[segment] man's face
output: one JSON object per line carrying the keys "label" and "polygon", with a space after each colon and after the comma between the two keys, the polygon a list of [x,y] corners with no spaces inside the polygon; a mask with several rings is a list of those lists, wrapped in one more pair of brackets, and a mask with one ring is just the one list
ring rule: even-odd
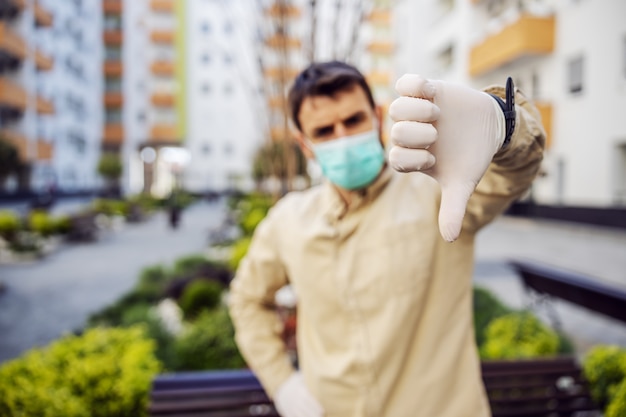
{"label": "man's face", "polygon": [[365,93],[360,86],[356,85],[349,89],[340,91],[333,96],[311,96],[304,99],[300,108],[299,117],[302,130],[299,140],[307,157],[313,156],[303,139],[307,138],[314,144],[365,132],[375,128],[377,118],[380,126],[378,111],[372,108]]}

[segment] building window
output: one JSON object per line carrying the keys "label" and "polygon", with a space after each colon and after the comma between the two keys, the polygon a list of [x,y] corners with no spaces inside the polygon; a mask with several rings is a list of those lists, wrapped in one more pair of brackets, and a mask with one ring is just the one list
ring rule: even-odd
{"label": "building window", "polygon": [[202,146],[201,150],[204,155],[207,156],[211,153],[211,148],[210,144],[206,143]]}
{"label": "building window", "polygon": [[118,92],[122,91],[122,79],[120,78],[107,78],[109,77],[105,78],[105,91],[110,92]]}
{"label": "building window", "polygon": [[234,88],[232,84],[233,83],[227,82],[228,83],[224,84],[224,94],[229,95],[233,94]]}
{"label": "building window", "polygon": [[118,124],[122,123],[122,111],[119,109],[107,109],[105,113],[105,122],[108,124]]}
{"label": "building window", "polygon": [[228,65],[232,64],[233,60],[232,54],[226,53],[224,55],[224,62],[227,66]]}
{"label": "building window", "polygon": [[202,86],[202,92],[206,95],[208,95],[210,92],[211,88],[209,83],[208,82],[204,82]]}
{"label": "building window", "polygon": [[202,63],[206,65],[210,63],[210,55],[208,53],[204,53],[201,58],[202,62]]}
{"label": "building window", "polygon": [[137,120],[142,123],[146,121],[146,112],[142,110],[137,113]]}
{"label": "building window", "polygon": [[107,45],[105,51],[105,58],[106,60],[117,61],[121,60],[122,56],[122,52],[121,47],[117,46],[113,46]]}
{"label": "building window", "polygon": [[103,22],[105,31],[106,30],[121,30],[122,28],[122,24],[121,17],[118,15],[106,15]]}
{"label": "building window", "polygon": [[224,24],[224,33],[227,34],[231,34],[233,31],[233,25],[231,21],[226,21]]}
{"label": "building window", "polygon": [[568,64],[568,89],[570,93],[581,93],[583,90],[583,72],[584,58],[582,56],[571,59]]}
{"label": "building window", "polygon": [[209,22],[204,21],[201,25],[201,31],[206,34],[209,34],[211,29]]}
{"label": "building window", "polygon": [[233,148],[232,144],[228,143],[225,143],[224,146],[224,154],[229,155],[231,155],[233,152]]}

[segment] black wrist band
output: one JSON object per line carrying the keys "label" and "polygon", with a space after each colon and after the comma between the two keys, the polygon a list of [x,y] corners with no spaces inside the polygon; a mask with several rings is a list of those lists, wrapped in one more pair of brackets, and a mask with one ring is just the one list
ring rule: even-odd
{"label": "black wrist band", "polygon": [[489,94],[497,101],[502,110],[505,118],[505,129],[506,135],[501,147],[501,149],[505,148],[509,143],[515,130],[516,116],[514,97],[515,92],[512,78],[508,77],[506,85],[506,89],[505,96],[506,102],[499,97],[493,94]]}

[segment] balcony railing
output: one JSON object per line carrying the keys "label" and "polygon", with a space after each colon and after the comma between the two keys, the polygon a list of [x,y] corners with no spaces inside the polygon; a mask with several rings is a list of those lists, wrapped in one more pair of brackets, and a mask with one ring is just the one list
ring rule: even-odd
{"label": "balcony railing", "polygon": [[124,97],[122,93],[118,91],[107,91],[104,95],[104,104],[106,108],[118,108],[123,106],[124,101]]}
{"label": "balcony railing", "polygon": [[266,10],[266,15],[275,18],[283,18],[281,17],[290,18],[296,18],[300,16],[301,12],[299,8],[293,5],[285,4],[274,2],[273,5]]}
{"label": "balcony railing", "polygon": [[368,51],[373,54],[384,55],[388,55],[392,54],[394,50],[394,46],[392,42],[386,41],[372,41],[368,46]]}
{"label": "balcony railing", "polygon": [[40,50],[36,50],[35,53],[35,61],[37,70],[42,71],[47,71],[52,69],[54,65],[54,61],[52,57],[46,55],[42,52]]}
{"label": "balcony railing", "polygon": [[168,143],[173,142],[178,142],[177,129],[175,125],[171,124],[156,124],[151,127],[150,132],[150,142],[164,142]]}
{"label": "balcony railing", "polygon": [[24,111],[27,106],[28,96],[25,90],[20,86],[11,82],[4,78],[0,78],[0,106],[10,107],[22,111]]}
{"label": "balcony railing", "polygon": [[297,76],[300,70],[293,68],[271,67],[266,69],[264,73],[267,78],[276,79],[280,79],[284,78],[290,80]]}
{"label": "balcony railing", "polygon": [[167,93],[158,92],[152,94],[151,98],[151,102],[154,106],[161,107],[173,107],[175,103],[175,98],[173,93]]}
{"label": "balcony railing", "polygon": [[365,76],[369,84],[373,86],[379,86],[383,85],[388,86],[391,82],[391,78],[392,78],[390,73],[386,71],[372,71]]}
{"label": "balcony railing", "polygon": [[172,0],[151,0],[150,5],[151,9],[154,11],[165,13],[169,13],[173,12],[174,8],[174,1]]}
{"label": "balcony railing", "polygon": [[266,39],[265,44],[272,48],[301,48],[301,42],[299,39],[278,34],[276,34]]}
{"label": "balcony railing", "polygon": [[25,41],[18,35],[14,33],[8,29],[5,23],[0,21],[0,49],[10,55],[22,61],[26,56],[27,52],[27,45]]}
{"label": "balcony railing", "polygon": [[535,104],[540,114],[542,120],[542,124],[545,130],[546,134],[546,148],[550,148],[552,141],[552,113],[553,111],[551,103],[539,101],[536,101]]}
{"label": "balcony railing", "polygon": [[123,9],[122,0],[104,0],[103,3],[103,10],[104,14],[113,15],[119,15],[122,13]]}
{"label": "balcony railing", "polygon": [[367,21],[372,24],[385,26],[391,24],[391,11],[388,9],[374,9],[367,17]]}
{"label": "balcony railing", "polygon": [[34,12],[36,25],[40,27],[53,27],[53,16],[50,12],[45,10],[37,1],[34,6]]}
{"label": "balcony railing", "polygon": [[173,61],[158,60],[160,61],[154,61],[151,65],[151,71],[154,75],[163,76],[172,76],[175,71],[175,67]]}
{"label": "balcony railing", "polygon": [[470,54],[469,71],[471,76],[478,76],[510,63],[524,56],[548,54],[554,50],[555,28],[555,17],[540,17],[528,15],[521,15],[519,19],[496,34],[487,38],[481,43],[472,48]]}
{"label": "balcony railing", "polygon": [[153,30],[150,35],[152,42],[156,43],[165,44],[173,44],[175,36],[174,32],[171,30]]}
{"label": "balcony railing", "polygon": [[53,102],[43,97],[39,96],[37,96],[36,101],[36,106],[38,114],[45,115],[50,115],[55,113],[55,109],[54,104]]}
{"label": "balcony railing", "polygon": [[104,128],[103,137],[103,141],[104,145],[113,146],[118,146],[124,142],[124,128],[122,124],[116,123],[108,123],[110,124],[105,124]]}
{"label": "balcony railing", "polygon": [[54,148],[52,143],[39,139],[36,144],[37,152],[37,160],[42,161],[51,161]]}
{"label": "balcony railing", "polygon": [[29,154],[28,149],[28,141],[27,137],[20,133],[9,129],[0,129],[0,137],[12,144],[16,149],[18,154],[18,158],[22,161],[29,161],[33,159]]}
{"label": "balcony railing", "polygon": [[103,71],[106,77],[117,78],[121,77],[123,73],[123,65],[121,61],[105,61],[103,67]]}
{"label": "balcony railing", "polygon": [[103,38],[105,45],[121,45],[123,41],[123,34],[122,30],[106,30],[103,34]]}

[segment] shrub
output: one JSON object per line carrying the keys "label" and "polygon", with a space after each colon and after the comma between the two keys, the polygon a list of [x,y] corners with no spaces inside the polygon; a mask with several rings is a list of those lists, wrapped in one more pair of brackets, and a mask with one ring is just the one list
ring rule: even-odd
{"label": "shrub", "polygon": [[229,263],[230,268],[234,271],[236,271],[241,261],[245,256],[249,248],[251,241],[251,237],[245,237],[240,239],[233,245]]}
{"label": "shrub", "polygon": [[175,347],[177,362],[174,370],[179,371],[219,369],[238,369],[244,367],[245,363],[235,343],[233,325],[225,308],[202,312],[195,321],[176,341]]}
{"label": "shrub", "polygon": [[30,212],[27,220],[28,228],[32,231],[42,236],[46,237],[51,235],[55,233],[56,229],[56,224],[51,216],[47,212],[35,210]]}
{"label": "shrub", "polygon": [[0,210],[0,236],[8,240],[12,239],[19,229],[21,225],[20,220],[18,216],[15,212],[8,210]]}
{"label": "shrub", "polygon": [[554,331],[545,325],[536,317],[528,312],[514,312],[493,320],[488,326],[485,332],[485,342],[480,349],[482,359],[505,359],[528,358],[555,355],[559,350],[559,337]]}
{"label": "shrub", "polygon": [[100,213],[109,216],[122,216],[126,217],[129,213],[129,206],[128,202],[122,200],[108,199],[99,198],[94,200],[92,204],[92,208],[96,213]]}
{"label": "shrub", "polygon": [[173,269],[175,275],[183,275],[191,273],[195,273],[204,266],[208,264],[213,264],[204,255],[198,254],[194,254],[186,256],[180,258],[175,261]]}
{"label": "shrub", "polygon": [[127,417],[144,415],[152,378],[160,371],[160,366],[153,353],[154,347],[153,342],[146,339],[141,327],[126,329],[93,329],[80,336],[67,336],[42,349],[33,349],[24,356],[6,363],[0,369],[0,415],[8,417],[26,416],[63,417]]}
{"label": "shrub", "polygon": [[606,409],[606,417],[622,417],[626,416],[626,378],[616,387],[611,401]]}
{"label": "shrub", "polygon": [[215,309],[220,303],[223,288],[221,284],[215,281],[203,279],[198,279],[187,286],[179,302],[181,308],[186,319],[192,319],[198,316],[201,311]]}
{"label": "shrub", "polygon": [[609,346],[601,345],[590,349],[583,361],[583,372],[590,385],[590,389],[592,396],[597,403],[604,407],[609,403],[619,384],[626,380],[626,349],[616,346]]}
{"label": "shrub", "polygon": [[170,275],[162,265],[155,265],[144,268],[140,274],[139,280],[134,290],[136,292],[141,295],[142,298],[149,302],[153,302],[157,301],[163,297],[167,285],[171,279]]}
{"label": "shrub", "polygon": [[479,347],[484,343],[485,337],[484,332],[490,322],[499,317],[511,313],[511,309],[506,307],[487,289],[479,287],[474,287],[473,292],[474,331],[477,344]]}

